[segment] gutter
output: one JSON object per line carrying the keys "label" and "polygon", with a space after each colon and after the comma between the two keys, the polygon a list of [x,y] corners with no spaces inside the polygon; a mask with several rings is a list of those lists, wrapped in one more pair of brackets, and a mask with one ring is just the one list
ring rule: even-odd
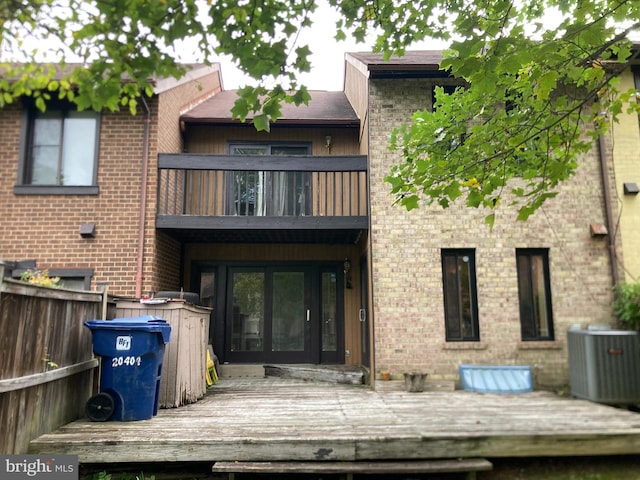
{"label": "gutter", "polygon": [[610,184],[608,174],[608,164],[607,157],[605,153],[605,142],[604,135],[599,135],[598,144],[602,181],[605,205],[606,228],[608,232],[609,252],[613,287],[619,282],[618,274],[617,255],[615,237],[615,226],[613,222],[613,215],[611,201]]}
{"label": "gutter", "polygon": [[141,194],[139,216],[138,247],[137,252],[136,274],[135,287],[135,298],[142,298],[142,293],[143,272],[144,258],[145,230],[146,210],[146,202],[148,179],[148,163],[149,135],[151,119],[151,113],[144,96],[141,95],[141,99],[146,111],[144,122],[143,145],[141,176]]}

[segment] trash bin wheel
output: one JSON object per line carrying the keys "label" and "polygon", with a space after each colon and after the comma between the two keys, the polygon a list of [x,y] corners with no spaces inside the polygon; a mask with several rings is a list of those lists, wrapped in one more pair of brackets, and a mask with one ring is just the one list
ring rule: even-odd
{"label": "trash bin wheel", "polygon": [[109,420],[114,412],[114,400],[109,394],[102,392],[91,397],[86,404],[86,413],[89,419],[93,421],[103,422]]}

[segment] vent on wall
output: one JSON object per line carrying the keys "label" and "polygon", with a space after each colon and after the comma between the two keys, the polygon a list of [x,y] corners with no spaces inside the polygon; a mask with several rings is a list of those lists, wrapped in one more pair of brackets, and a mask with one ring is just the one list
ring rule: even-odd
{"label": "vent on wall", "polygon": [[577,397],[600,403],[614,405],[631,405],[640,404],[640,346],[637,332],[610,330],[568,330],[569,371],[570,377],[571,396]]}

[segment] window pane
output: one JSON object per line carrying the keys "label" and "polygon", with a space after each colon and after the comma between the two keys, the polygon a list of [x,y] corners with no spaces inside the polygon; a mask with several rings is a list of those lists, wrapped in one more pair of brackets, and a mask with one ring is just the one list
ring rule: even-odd
{"label": "window pane", "polygon": [[65,118],[64,129],[64,136],[62,162],[61,184],[69,186],[84,186],[93,184],[94,172],[96,125],[97,120],[95,115],[90,114],[88,115],[82,112],[69,112],[69,118]]}
{"label": "window pane", "polygon": [[530,273],[531,269],[530,261],[530,257],[526,255],[517,255],[517,262],[519,297],[520,317],[522,336],[523,339],[530,338],[535,338],[536,334],[534,326],[534,307],[532,301],[532,289]]}
{"label": "window pane", "polygon": [[307,212],[307,191],[309,180],[309,174],[302,172],[271,172],[272,202],[272,215],[281,216],[294,216],[305,215]]}
{"label": "window pane", "polygon": [[537,336],[542,337],[549,337],[549,330],[548,326],[546,293],[545,284],[543,258],[540,256],[534,256],[532,259],[532,273],[533,297],[535,304],[534,310],[536,314],[535,321],[536,322]]}
{"label": "window pane", "polygon": [[479,340],[478,320],[477,309],[474,252],[470,250],[462,250],[458,251],[443,251],[442,256],[446,340]]}
{"label": "window pane", "polygon": [[273,272],[273,291],[272,298],[273,302],[272,327],[272,351],[304,351],[304,334],[306,318],[304,289],[305,283],[304,272]]}
{"label": "window pane", "polygon": [[35,185],[89,186],[94,184],[96,157],[98,113],[94,112],[83,112],[60,110],[49,110],[44,113],[37,112],[33,114],[28,150],[29,154],[25,177],[26,182]]}
{"label": "window pane", "polygon": [[462,314],[462,334],[463,338],[472,338],[475,334],[473,326],[473,318],[471,300],[471,290],[469,257],[465,255],[458,257],[459,293],[460,291],[460,306]]}
{"label": "window pane", "polygon": [[62,120],[60,112],[53,111],[41,114],[38,115],[34,122],[33,143],[35,145],[41,146],[45,145],[54,146],[59,146],[61,137]]}
{"label": "window pane", "polygon": [[31,184],[38,185],[57,185],[58,157],[59,148],[56,146],[43,146],[41,147],[34,147],[32,151],[32,161]]}
{"label": "window pane", "polygon": [[522,249],[516,252],[517,258],[518,292],[520,312],[521,331],[523,340],[553,340],[553,327],[551,311],[551,302],[549,290],[548,265],[548,256],[546,252]]}
{"label": "window pane", "polygon": [[307,145],[298,146],[274,145],[271,149],[271,155],[305,155],[309,154],[309,149]]}
{"label": "window pane", "polygon": [[[239,171],[233,172],[234,186],[232,204],[233,214],[237,215],[258,216],[264,216],[266,213],[266,206],[264,201],[265,183],[265,172],[259,171]],[[268,155],[268,147],[264,145],[231,145],[230,149],[231,155]]]}
{"label": "window pane", "polygon": [[322,292],[321,292],[322,306],[321,316],[322,322],[322,352],[332,351],[337,351],[337,331],[336,327],[337,305],[337,281],[336,272],[322,272]]}
{"label": "window pane", "polygon": [[268,151],[268,146],[263,146],[258,145],[254,146],[231,146],[231,155],[267,155]]}
{"label": "window pane", "polygon": [[41,114],[34,120],[31,150],[31,174],[30,183],[36,185],[56,185],[58,182],[58,171],[59,155],[62,127],[62,120],[58,112],[48,112],[45,114]]}
{"label": "window pane", "polygon": [[202,272],[200,276],[200,305],[211,308],[215,307],[215,272]]}
{"label": "window pane", "polygon": [[232,340],[231,351],[263,351],[262,345],[264,321],[264,274],[260,272],[252,272],[248,273],[234,273],[233,278],[233,311]]}
{"label": "window pane", "polygon": [[234,214],[238,215],[259,216],[264,216],[266,212],[266,206],[264,201],[265,179],[265,172],[261,171],[242,171],[242,172],[233,172],[234,182],[233,200],[234,204]]}
{"label": "window pane", "polygon": [[[260,216],[298,216],[310,213],[310,176],[307,172],[245,171],[233,172],[233,189],[229,210],[233,215]],[[305,155],[310,153],[310,145],[280,145],[259,144],[255,145],[229,145],[231,155]]]}
{"label": "window pane", "polygon": [[444,266],[445,307],[446,329],[446,333],[447,339],[457,339],[462,338],[461,326],[459,321],[460,315],[460,306],[459,302],[457,265],[455,256],[445,256],[443,260]]}
{"label": "window pane", "polygon": [[78,290],[85,290],[85,279],[81,277],[76,278],[72,277],[64,278],[62,276],[59,284],[64,288]]}

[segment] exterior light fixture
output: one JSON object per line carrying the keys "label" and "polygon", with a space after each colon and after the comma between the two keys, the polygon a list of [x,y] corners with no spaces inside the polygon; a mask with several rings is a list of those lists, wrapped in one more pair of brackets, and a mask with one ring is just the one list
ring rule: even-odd
{"label": "exterior light fixture", "polygon": [[351,277],[351,263],[349,258],[347,257],[346,256],[344,261],[343,266],[345,277],[346,288],[350,289],[352,288]]}
{"label": "exterior light fixture", "polygon": [[329,151],[331,150],[332,142],[332,137],[329,135],[328,134],[325,138],[325,146]]}

